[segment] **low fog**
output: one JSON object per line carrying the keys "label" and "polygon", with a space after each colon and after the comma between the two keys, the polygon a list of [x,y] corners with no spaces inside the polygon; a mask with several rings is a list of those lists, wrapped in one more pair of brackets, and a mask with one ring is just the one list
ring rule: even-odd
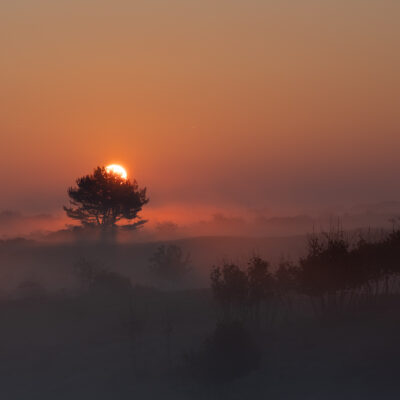
{"label": "low fog", "polygon": [[[159,398],[170,399],[237,399],[267,397],[279,400],[296,399],[395,399],[399,393],[396,379],[391,377],[397,361],[394,355],[399,351],[396,319],[399,301],[398,253],[400,232],[397,223],[384,222],[398,204],[359,207],[342,221],[355,229],[344,230],[339,219],[315,219],[305,216],[260,219],[252,221],[218,214],[206,221],[183,227],[170,221],[160,222],[142,230],[131,232],[104,231],[67,227],[51,232],[46,229],[0,240],[0,309],[6,318],[0,331],[1,351],[0,371],[2,380],[0,393],[6,400],[99,399]],[[11,212],[3,213],[3,224],[23,228],[22,221],[35,223],[53,219],[49,216],[28,217]],[[328,231],[315,233],[307,229],[317,223],[330,223]]]}
{"label": "low fog", "polygon": [[[267,212],[261,209],[244,209],[226,212],[222,209],[206,212],[195,217],[190,212],[176,220],[170,217],[164,217],[153,211],[148,218],[144,212],[144,218],[149,221],[139,230],[120,239],[131,241],[167,240],[201,236],[234,236],[267,237],[282,237],[294,235],[304,235],[316,230],[327,230],[331,225],[339,223],[345,230],[376,228],[387,228],[392,226],[393,221],[400,213],[400,202],[394,201],[388,202],[359,204],[349,207],[339,207],[328,209],[315,213],[300,212],[288,214],[273,212]],[[42,214],[35,214],[23,211],[3,210],[0,214],[0,239],[8,239],[18,237],[29,238],[35,240],[68,240],[68,232],[74,227],[64,214],[58,212]]]}
{"label": "low fog", "polygon": [[31,215],[13,211],[4,211],[0,213],[0,259],[1,271],[0,288],[4,294],[11,293],[26,280],[41,282],[49,291],[74,289],[76,285],[72,272],[75,264],[83,259],[100,266],[123,274],[136,284],[165,288],[164,282],[156,280],[149,270],[149,260],[159,246],[175,244],[191,257],[191,275],[182,283],[183,287],[198,288],[208,287],[209,272],[212,266],[224,260],[241,263],[249,256],[257,254],[275,264],[283,259],[294,260],[303,254],[307,237],[314,232],[328,231],[334,227],[339,227],[356,235],[359,230],[390,230],[397,215],[400,215],[400,202],[388,202],[376,204],[358,205],[344,211],[316,216],[304,215],[284,216],[267,216],[260,212],[250,211],[236,215],[217,213],[196,222],[178,223],[171,220],[151,220],[142,228],[135,231],[115,233],[112,238],[105,238],[97,233],[83,231],[77,226],[67,224],[65,217],[49,214]]}

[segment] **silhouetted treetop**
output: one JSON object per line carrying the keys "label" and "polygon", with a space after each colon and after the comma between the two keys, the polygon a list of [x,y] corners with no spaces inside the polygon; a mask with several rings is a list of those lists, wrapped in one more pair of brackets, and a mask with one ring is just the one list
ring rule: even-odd
{"label": "silhouetted treetop", "polygon": [[133,229],[138,227],[147,221],[141,220],[138,214],[142,209],[143,205],[147,204],[149,200],[146,196],[146,188],[140,188],[135,180],[131,181],[122,177],[115,173],[106,171],[105,167],[97,167],[92,174],[81,177],[76,180],[76,186],[68,188],[68,194],[70,198],[70,207],[63,207],[69,217],[78,220],[85,226],[96,226],[104,228],[114,227],[122,218],[131,221],[137,219],[140,221],[121,226],[128,229]]}
{"label": "silhouetted treetop", "polygon": [[189,252],[185,254],[179,246],[175,245],[169,245],[167,246],[163,245],[158,247],[156,251],[150,259],[150,269],[160,277],[167,280],[174,281],[181,279],[190,269],[191,259]]}

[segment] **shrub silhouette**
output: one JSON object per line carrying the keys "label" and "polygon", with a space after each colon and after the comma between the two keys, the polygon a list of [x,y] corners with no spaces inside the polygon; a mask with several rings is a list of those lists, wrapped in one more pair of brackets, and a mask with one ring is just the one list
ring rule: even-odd
{"label": "shrub silhouette", "polygon": [[[248,315],[252,316],[259,327],[262,313],[272,318],[277,309],[273,307],[277,299],[287,313],[292,309],[295,295],[306,295],[310,300],[315,313],[320,317],[357,311],[361,307],[367,307],[390,295],[398,294],[400,289],[400,229],[397,225],[391,232],[375,237],[361,233],[357,241],[351,241],[348,235],[341,229],[309,235],[306,255],[300,258],[298,263],[281,261],[274,273],[270,273],[269,263],[257,256],[250,258],[246,269],[242,269],[234,263],[225,263],[220,266],[214,266],[210,274],[211,286],[214,298],[221,308],[223,321],[248,321]],[[268,323],[272,323],[271,318]]]}
{"label": "shrub silhouette", "polygon": [[394,294],[398,292],[398,278],[400,271],[400,233],[399,229],[393,229],[393,231],[378,240],[373,241],[369,241],[361,235],[356,247],[352,250],[352,261],[357,268],[354,268],[354,284],[358,289],[363,299],[370,303],[374,303],[380,296],[385,295]]}
{"label": "shrub silhouette", "polygon": [[299,291],[298,267],[293,263],[289,261],[281,260],[274,274],[274,283],[275,294],[280,303],[283,307],[286,317],[288,317],[289,313],[293,311],[294,297]]}
{"label": "shrub silhouette", "polygon": [[75,265],[74,272],[80,283],[81,288],[84,292],[101,296],[113,295],[116,296],[129,296],[132,289],[130,279],[116,272],[107,270],[106,268],[98,266],[98,265],[83,258]]}
{"label": "shrub silhouette", "polygon": [[154,254],[150,257],[150,270],[162,279],[171,282],[176,282],[183,278],[186,273],[190,270],[191,259],[189,253],[185,254],[179,246],[175,245],[169,245],[167,246],[163,245],[158,247]]}
{"label": "shrub silhouette", "polygon": [[63,207],[69,217],[80,221],[83,226],[100,227],[104,229],[116,226],[117,222],[123,219],[130,221],[138,219],[140,221],[122,226],[127,229],[134,229],[144,224],[146,221],[140,220],[139,213],[143,207],[149,200],[146,196],[146,188],[140,189],[136,181],[131,182],[112,172],[107,172],[104,167],[97,167],[92,174],[81,177],[76,180],[77,187],[70,187],[68,191],[71,207]]}
{"label": "shrub silhouette", "polygon": [[298,291],[311,297],[316,314],[323,315],[329,312],[343,312],[374,304],[380,299],[390,294],[398,293],[399,287],[398,276],[400,272],[400,231],[397,227],[390,233],[373,240],[362,234],[352,246],[349,239],[345,237],[344,232],[340,230],[310,236],[308,243],[307,255],[299,260],[298,268],[295,273]]}
{"label": "shrub silhouette", "polygon": [[254,256],[249,260],[247,271],[248,293],[248,297],[249,303],[253,310],[255,322],[260,327],[260,317],[261,307],[270,303],[270,302],[274,296],[274,279],[269,270],[269,263],[258,256]]}
{"label": "shrub silhouette", "polygon": [[275,293],[274,286],[274,277],[269,271],[269,263],[258,256],[254,256],[249,261],[245,271],[235,264],[231,263],[225,263],[221,266],[214,266],[210,274],[211,286],[213,292],[214,298],[221,307],[223,320],[238,320],[242,321],[246,320],[249,315],[253,316],[254,321],[258,327],[260,324],[261,312],[263,308],[266,313],[270,311],[268,306],[270,305]]}
{"label": "shrub silhouette", "polygon": [[261,360],[261,351],[259,347],[245,328],[242,322],[236,321],[218,323],[212,335],[206,339],[200,351],[186,358],[195,376],[196,377],[215,384],[229,382],[247,375],[253,371],[259,368]]}
{"label": "shrub silhouette", "polygon": [[232,263],[226,263],[221,266],[214,266],[210,274],[212,291],[215,299],[222,309],[223,315],[223,319],[227,320],[236,319],[243,319],[247,313],[249,304],[248,289],[248,279],[245,271],[241,270],[238,266]]}
{"label": "shrub silhouette", "polygon": [[98,273],[99,269],[94,263],[90,262],[85,258],[80,258],[74,266],[73,271],[79,282],[81,290],[86,291],[90,289],[94,285],[95,278]]}
{"label": "shrub silhouette", "polygon": [[343,232],[339,230],[319,235],[313,235],[309,237],[307,255],[299,260],[299,268],[298,275],[300,291],[314,299],[313,305],[317,313],[325,314],[327,310],[333,311],[337,311],[343,307],[346,293],[347,290],[352,288],[354,282],[352,282],[354,263],[350,263],[350,245]]}
{"label": "shrub silhouette", "polygon": [[323,235],[323,237],[311,236],[308,243],[308,253],[306,257],[300,259],[300,277],[304,291],[308,294],[320,296],[330,292],[334,292],[347,286],[347,273],[349,258],[349,243],[346,241],[341,232]]}
{"label": "shrub silhouette", "polygon": [[279,295],[285,295],[294,292],[298,290],[298,269],[295,264],[289,261],[281,260],[274,274],[274,285],[275,289]]}
{"label": "shrub silhouette", "polygon": [[94,281],[92,285],[91,290],[96,292],[100,294],[106,294],[121,295],[129,294],[132,288],[132,286],[129,278],[124,276],[114,271],[102,270],[95,277]]}

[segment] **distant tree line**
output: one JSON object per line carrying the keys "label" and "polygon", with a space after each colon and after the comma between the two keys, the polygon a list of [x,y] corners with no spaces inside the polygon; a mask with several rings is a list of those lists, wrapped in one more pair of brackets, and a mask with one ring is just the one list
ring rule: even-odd
{"label": "distant tree line", "polygon": [[297,263],[282,260],[273,272],[269,263],[258,256],[251,257],[246,268],[242,268],[234,263],[226,263],[213,267],[210,276],[213,295],[220,307],[222,320],[232,320],[253,321],[259,326],[261,315],[271,314],[271,307],[274,303],[289,308],[293,303],[293,296],[307,296],[316,315],[321,316],[356,311],[363,307],[376,304],[379,299],[400,293],[400,229],[394,228],[390,233],[382,234],[377,238],[361,233],[354,241],[343,231],[339,229],[324,233],[310,235],[308,239],[306,253]]}

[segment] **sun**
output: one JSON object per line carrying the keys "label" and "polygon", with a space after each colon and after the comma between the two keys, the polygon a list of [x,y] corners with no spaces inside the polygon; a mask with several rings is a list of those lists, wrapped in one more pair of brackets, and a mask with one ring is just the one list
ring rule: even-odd
{"label": "sun", "polygon": [[121,178],[126,179],[127,179],[127,173],[125,169],[120,165],[116,164],[113,164],[106,166],[106,172],[115,174],[120,176]]}

